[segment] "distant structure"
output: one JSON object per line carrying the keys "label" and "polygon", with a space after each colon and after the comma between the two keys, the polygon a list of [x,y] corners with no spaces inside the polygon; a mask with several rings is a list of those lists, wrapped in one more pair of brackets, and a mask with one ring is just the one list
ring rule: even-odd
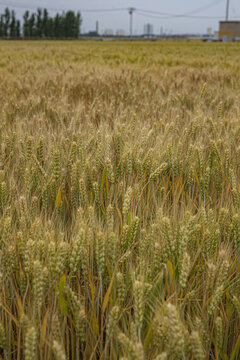
{"label": "distant structure", "polygon": [[220,21],[219,26],[219,40],[226,42],[231,41],[229,42],[236,41],[240,41],[240,21]]}
{"label": "distant structure", "polygon": [[219,31],[214,31],[213,38],[216,42],[217,41],[219,40]]}
{"label": "distant structure", "polygon": [[210,28],[207,28],[207,34],[210,38],[212,35],[212,28],[208,27]]}
{"label": "distant structure", "polygon": [[145,24],[144,27],[144,35],[150,37],[152,34],[153,36],[153,25],[148,23],[149,24]]}
{"label": "distant structure", "polygon": [[226,14],[225,21],[227,22],[229,19],[229,8],[230,2],[231,1],[227,0],[226,7]]}
{"label": "distant structure", "polygon": [[135,10],[136,9],[132,7],[128,9],[130,17],[130,37],[132,40],[133,30],[133,14]]}
{"label": "distant structure", "polygon": [[113,36],[113,30],[111,29],[105,29],[104,34],[106,36]]}
{"label": "distant structure", "polygon": [[94,31],[90,31],[87,33],[83,34],[84,36],[93,37],[98,37],[99,35],[95,30]]}
{"label": "distant structure", "polygon": [[125,36],[125,31],[122,29],[117,29],[116,32],[116,36]]}
{"label": "distant structure", "polygon": [[99,23],[100,22],[96,21],[96,33],[99,34]]}

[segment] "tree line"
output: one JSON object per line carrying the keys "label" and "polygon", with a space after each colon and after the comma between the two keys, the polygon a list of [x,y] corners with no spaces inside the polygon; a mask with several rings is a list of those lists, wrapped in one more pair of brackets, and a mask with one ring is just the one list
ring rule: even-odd
{"label": "tree line", "polygon": [[23,24],[17,18],[14,10],[10,11],[9,8],[6,8],[3,14],[0,15],[0,37],[5,38],[18,38],[22,37],[27,38],[54,38],[58,39],[73,38],[78,38],[80,34],[80,30],[82,19],[80,12],[68,11],[61,14],[57,13],[54,17],[51,17],[46,9],[39,9],[35,12],[30,13],[28,10],[24,13],[23,18]]}

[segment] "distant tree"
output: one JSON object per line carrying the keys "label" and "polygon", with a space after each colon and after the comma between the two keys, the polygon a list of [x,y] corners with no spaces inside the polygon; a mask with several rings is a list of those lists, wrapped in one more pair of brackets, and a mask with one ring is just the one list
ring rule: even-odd
{"label": "distant tree", "polygon": [[[49,16],[48,12],[46,8],[42,10],[43,9],[38,8],[37,12],[30,13],[27,9],[23,16],[23,36],[26,38],[32,38],[36,37],[41,38],[63,38],[61,39],[70,38],[78,38],[80,34],[80,29],[82,21],[80,12],[76,13],[76,14],[72,11],[67,11],[66,13],[58,14],[58,13],[53,17]],[[21,35],[21,23],[16,17],[15,11],[11,11],[6,7],[4,14],[0,15],[0,37],[4,37],[19,38]]]}
{"label": "distant tree", "polygon": [[58,16],[60,17],[60,22],[59,31],[58,38],[63,38],[65,37],[64,22],[65,21],[64,18],[63,14]]}
{"label": "distant tree", "polygon": [[47,9],[44,9],[43,12],[42,28],[43,30],[43,36],[47,38],[48,36],[48,13]]}
{"label": "distant tree", "polygon": [[39,38],[41,38],[43,34],[43,26],[42,11],[41,9],[38,9],[37,12],[36,28],[36,33]]}
{"label": "distant tree", "polygon": [[65,15],[65,25],[64,23],[65,37],[68,38],[74,38],[75,22],[75,15],[73,11],[68,11]]}
{"label": "distant tree", "polygon": [[20,20],[17,20],[16,23],[16,37],[19,38],[20,38],[21,34],[21,25]]}
{"label": "distant tree", "polygon": [[9,27],[11,14],[10,16],[10,11],[7,7],[5,10],[4,17],[4,21],[3,28],[4,36],[7,37],[8,37],[9,33]]}
{"label": "distant tree", "polygon": [[35,37],[36,35],[35,19],[35,15],[36,14],[32,13],[30,18],[28,22],[29,24],[29,36],[31,37]]}
{"label": "distant tree", "polygon": [[23,33],[24,37],[28,37],[30,36],[29,25],[29,11],[26,11],[23,16],[24,23],[23,24]]}
{"label": "distant tree", "polygon": [[12,10],[11,15],[10,30],[10,36],[11,38],[15,38],[16,36],[16,18],[14,10]]}
{"label": "distant tree", "polygon": [[81,29],[82,19],[80,12],[78,12],[75,17],[75,36],[73,37],[78,38],[81,33]]}
{"label": "distant tree", "polygon": [[4,16],[2,13],[0,16],[0,36],[1,38],[4,34],[4,27],[3,29],[4,23]]}
{"label": "distant tree", "polygon": [[47,28],[47,37],[50,38],[54,38],[54,22],[53,18],[49,17],[48,19]]}
{"label": "distant tree", "polygon": [[54,19],[54,37],[57,38],[62,38],[63,34],[63,24],[62,17],[57,13]]}

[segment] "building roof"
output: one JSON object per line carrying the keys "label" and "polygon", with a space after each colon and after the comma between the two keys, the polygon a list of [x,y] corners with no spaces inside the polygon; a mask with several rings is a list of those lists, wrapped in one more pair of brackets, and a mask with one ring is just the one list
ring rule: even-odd
{"label": "building roof", "polygon": [[220,23],[229,23],[232,24],[230,23],[236,24],[240,24],[240,21],[220,21]]}

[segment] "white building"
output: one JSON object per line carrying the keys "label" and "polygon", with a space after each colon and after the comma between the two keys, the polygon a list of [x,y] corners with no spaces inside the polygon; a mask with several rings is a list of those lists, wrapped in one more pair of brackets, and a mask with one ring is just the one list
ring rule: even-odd
{"label": "white building", "polygon": [[113,34],[113,30],[111,29],[105,29],[104,34],[106,36],[112,36]]}
{"label": "white building", "polygon": [[217,41],[219,40],[219,31],[214,31],[214,34],[213,39]]}
{"label": "white building", "polygon": [[211,37],[212,35],[212,28],[208,27],[210,28],[207,28],[207,35]]}
{"label": "white building", "polygon": [[116,32],[116,36],[125,36],[125,31],[122,29],[117,29]]}

